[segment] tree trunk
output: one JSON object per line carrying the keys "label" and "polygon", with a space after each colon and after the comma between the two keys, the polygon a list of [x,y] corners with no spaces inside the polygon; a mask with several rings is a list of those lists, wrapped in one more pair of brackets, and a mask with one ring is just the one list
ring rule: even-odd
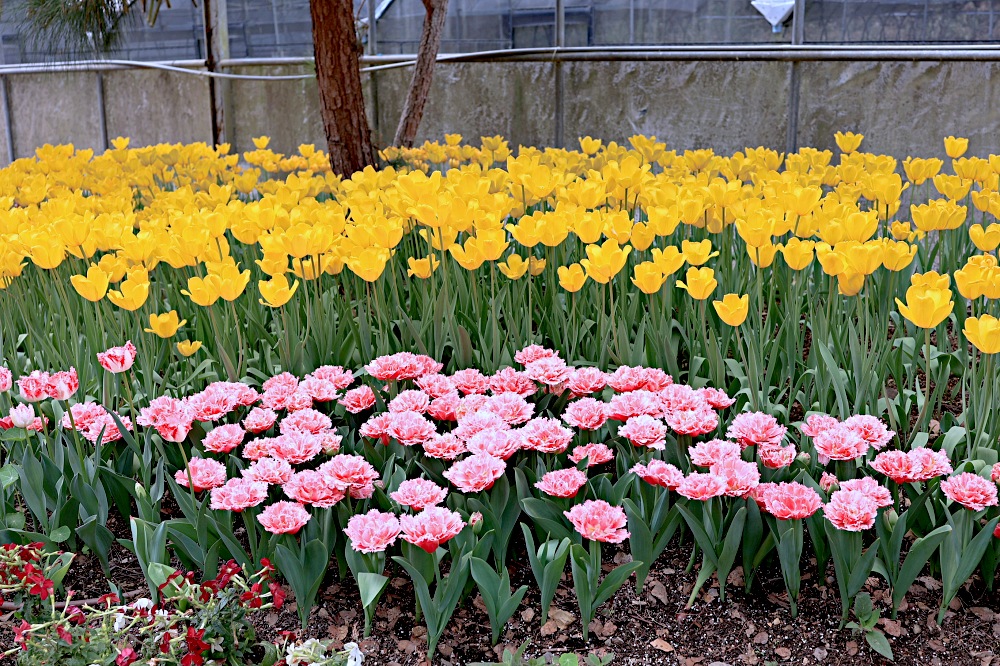
{"label": "tree trunk", "polygon": [[310,0],[315,62],[323,124],[328,144],[329,159],[334,172],[346,177],[377,162],[366,112],[360,74],[360,47],[357,39],[352,0]]}
{"label": "tree trunk", "polygon": [[419,47],[417,60],[408,93],[394,139],[394,144],[398,146],[412,146],[422,117],[431,85],[435,65],[445,24],[448,0],[423,0],[426,15]]}

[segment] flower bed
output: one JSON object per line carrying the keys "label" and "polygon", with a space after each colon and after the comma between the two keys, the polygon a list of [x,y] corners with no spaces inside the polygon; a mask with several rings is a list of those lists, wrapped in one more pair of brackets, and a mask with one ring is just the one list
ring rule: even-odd
{"label": "flower bed", "polygon": [[[145,434],[140,441],[117,413],[107,413],[116,430],[87,418],[92,403],[73,403],[55,430],[34,426],[34,404],[59,409],[78,390],[73,373],[19,377],[17,391],[29,413],[11,447],[21,472],[62,473],[54,461],[66,458],[70,467],[97,467],[92,486],[99,493],[115,484],[112,470],[128,459],[160,460],[147,485],[136,484],[132,497],[143,518],[131,517],[134,546],[154,598],[178,574],[166,573],[171,552],[190,568],[211,571],[221,558],[234,558],[226,574],[272,561],[294,593],[303,629],[331,560],[355,579],[368,633],[385,586],[388,559],[410,577],[426,627],[430,655],[462,597],[476,586],[489,614],[494,644],[527,590],[511,588],[508,566],[512,541],[522,539],[541,598],[542,623],[568,561],[584,639],[599,607],[633,575],[639,591],[652,564],[685,530],[694,540],[693,558],[701,561],[688,606],[714,575],[723,601],[730,572],[739,564],[747,592],[753,591],[756,571],[771,558],[778,561],[793,618],[797,609],[806,532],[820,572],[832,560],[842,604],[842,624],[873,571],[890,585],[893,616],[913,582],[929,563],[942,580],[939,621],[958,591],[976,571],[991,587],[1000,557],[999,463],[977,475],[974,461],[954,469],[947,451],[926,447],[898,450],[896,434],[875,417],[811,415],[794,435],[774,417],[761,412],[730,413],[735,401],[720,390],[676,383],[662,369],[622,366],[610,374],[569,366],[555,351],[533,344],[514,355],[523,369],[506,367],[489,376],[472,369],[443,375],[441,362],[408,352],[376,358],[364,368],[365,384],[340,366],[323,366],[301,379],[284,372],[264,380],[259,391],[242,382],[216,382],[184,398],[158,397],[145,406],[128,405]],[[33,522],[49,520],[47,541],[59,530],[99,549],[101,542],[73,518],[56,526],[43,508],[28,500]],[[132,346],[98,355],[106,371],[129,376],[135,358]],[[601,543],[626,543],[632,560],[604,573]],[[161,521],[160,505],[167,492],[178,502],[184,517]],[[79,441],[97,428],[104,450],[82,449]],[[884,639],[869,638],[874,648],[890,652]]]}
{"label": "flower bed", "polygon": [[[367,635],[393,571],[409,578],[431,655],[457,607],[479,593],[496,643],[527,593],[513,569],[529,567],[543,624],[563,573],[568,573],[584,642],[602,604],[624,587],[639,590],[658,557],[682,549],[696,574],[686,605],[712,584],[725,601],[729,574],[739,569],[747,594],[758,592],[761,568],[779,571],[791,616],[797,613],[805,561],[837,583],[842,626],[853,618],[874,650],[889,653],[865,586],[873,573],[889,586],[881,607],[893,617],[918,575],[939,580],[939,623],[964,585],[993,588],[1000,552],[997,499],[1000,427],[994,359],[1000,348],[997,198],[997,159],[964,158],[962,140],[946,139],[953,175],[937,160],[896,159],[858,152],[860,135],[837,135],[841,155],[808,149],[786,156],[761,148],[725,157],[706,151],[671,152],[653,138],[632,137],[631,148],[581,139],[581,151],[521,149],[515,158],[498,137],[475,149],[455,139],[385,156],[400,166],[334,179],[308,146],[290,158],[259,148],[239,158],[201,145],[130,149],[123,140],[104,155],[50,146],[0,172],[0,188],[9,194],[0,229],[3,443],[1,541],[53,551],[89,551],[108,569],[116,537],[130,546],[157,601],[164,567],[180,566],[211,579],[230,558],[245,577],[271,561],[292,592],[303,627],[325,578],[353,579]],[[128,539],[108,529],[114,515],[129,525]]]}

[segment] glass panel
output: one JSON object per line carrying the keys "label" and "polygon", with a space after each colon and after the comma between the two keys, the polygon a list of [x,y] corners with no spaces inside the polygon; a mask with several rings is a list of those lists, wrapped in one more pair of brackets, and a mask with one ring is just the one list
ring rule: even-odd
{"label": "glass panel", "polygon": [[990,42],[1000,39],[1000,0],[809,0],[806,5],[805,42],[834,43],[955,43]]}
{"label": "glass panel", "polygon": [[567,0],[567,31],[573,14],[580,14],[580,19],[589,14],[589,45],[650,45],[778,43],[789,42],[791,38],[790,21],[776,34],[762,15],[745,0]]}
{"label": "glass panel", "polygon": [[[231,57],[311,57],[313,53],[309,0],[227,0]],[[361,9],[363,17],[367,10]]]}
{"label": "glass panel", "polygon": [[[204,31],[202,25],[202,8],[189,2],[174,2],[171,7],[162,6],[155,27],[148,27],[137,8],[133,17],[126,19],[121,47],[108,54],[103,54],[99,57],[145,61],[156,61],[204,58]],[[67,60],[85,60],[95,57],[85,52],[73,51],[50,44],[39,50],[24,37],[14,12],[4,12],[0,21],[0,54],[3,64],[12,64]]]}

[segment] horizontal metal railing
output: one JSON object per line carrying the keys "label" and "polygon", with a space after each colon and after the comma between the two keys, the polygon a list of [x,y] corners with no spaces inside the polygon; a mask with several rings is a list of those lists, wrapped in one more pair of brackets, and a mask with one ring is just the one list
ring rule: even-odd
{"label": "horizontal metal railing", "polygon": [[[557,62],[628,61],[773,61],[796,62],[823,61],[1000,61],[1000,45],[987,44],[895,45],[757,45],[749,44],[719,46],[709,45],[550,47],[495,50],[463,53],[445,53],[438,56],[439,63],[490,62]],[[7,75],[86,71],[102,71],[144,68],[219,76],[220,72],[205,72],[206,60],[192,59],[165,61],[140,61],[120,59],[47,62],[0,65],[0,75]],[[275,58],[234,58],[219,60],[221,70],[249,67],[312,66],[313,60],[307,57],[279,57]],[[361,56],[364,71],[410,66],[415,62],[416,54],[379,54]],[[284,75],[261,75],[279,79]]]}
{"label": "horizontal metal railing", "polygon": [[[640,62],[644,61],[787,62],[797,67],[796,63],[834,61],[861,62],[865,61],[918,62],[1000,62],[1000,44],[881,45],[845,44],[828,45],[814,44],[691,45],[556,47],[512,49],[439,54],[438,63],[567,62]],[[13,162],[15,151],[9,97],[10,78],[22,75],[74,72],[95,72],[103,140],[107,146],[107,132],[104,105],[103,73],[116,70],[151,69],[181,74],[240,80],[300,80],[312,77],[313,59],[305,57],[280,57],[276,58],[232,58],[219,60],[216,71],[208,71],[204,59],[192,59],[148,62],[118,59],[31,63],[0,65],[0,106],[4,117],[8,159]],[[409,67],[415,63],[416,54],[366,54],[361,57],[361,72],[375,74],[381,71]],[[244,73],[237,71],[246,68],[274,68],[278,67],[302,67],[311,70],[294,74]],[[797,118],[790,118],[789,149],[795,146]],[[789,114],[797,116],[797,100],[790,99]],[[554,113],[561,117],[563,110],[558,103]],[[562,138],[558,136],[554,139],[558,145]]]}

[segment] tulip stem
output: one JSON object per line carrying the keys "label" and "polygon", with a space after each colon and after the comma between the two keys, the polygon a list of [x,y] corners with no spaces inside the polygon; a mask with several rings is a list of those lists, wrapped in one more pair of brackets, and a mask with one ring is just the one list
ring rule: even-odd
{"label": "tulip stem", "polygon": [[930,329],[924,329],[925,345],[924,344],[925,359],[924,403],[921,408],[913,431],[909,439],[909,445],[912,445],[916,435],[922,429],[925,417],[927,417],[931,398],[930,382],[931,370],[931,348]]}

